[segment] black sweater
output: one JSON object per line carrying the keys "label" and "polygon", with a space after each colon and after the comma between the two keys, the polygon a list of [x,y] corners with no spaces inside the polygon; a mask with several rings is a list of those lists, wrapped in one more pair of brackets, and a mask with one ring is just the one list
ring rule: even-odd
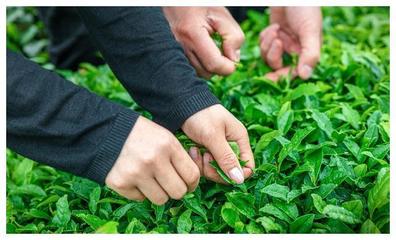
{"label": "black sweater", "polygon": [[[7,147],[25,156],[37,161],[80,176],[86,177],[103,184],[106,176],[117,158],[122,147],[138,116],[135,112],[98,96],[63,79],[54,73],[46,70],[17,54],[7,51]],[[177,130],[188,117],[197,112],[219,102],[209,90],[206,83],[197,77],[194,70],[189,64],[180,46],[174,38],[160,8],[150,8],[126,7],[110,8],[91,7],[77,9],[98,48],[118,78],[135,100],[139,104],[153,115],[155,121],[172,131]]]}

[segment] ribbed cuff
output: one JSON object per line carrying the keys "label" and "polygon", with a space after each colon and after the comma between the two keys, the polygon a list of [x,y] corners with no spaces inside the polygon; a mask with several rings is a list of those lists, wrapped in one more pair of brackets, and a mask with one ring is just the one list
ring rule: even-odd
{"label": "ribbed cuff", "polygon": [[108,173],[111,169],[119,155],[124,144],[136,121],[139,116],[139,114],[130,110],[121,110],[118,115],[107,137],[101,147],[96,157],[84,175],[88,178],[99,183],[103,185],[106,177]]}
{"label": "ribbed cuff", "polygon": [[220,103],[218,99],[211,93],[209,89],[204,88],[191,95],[174,106],[172,112],[168,116],[168,117],[162,120],[158,119],[153,119],[157,122],[171,131],[174,132],[179,129],[186,119],[197,112],[203,109],[216,104]]}

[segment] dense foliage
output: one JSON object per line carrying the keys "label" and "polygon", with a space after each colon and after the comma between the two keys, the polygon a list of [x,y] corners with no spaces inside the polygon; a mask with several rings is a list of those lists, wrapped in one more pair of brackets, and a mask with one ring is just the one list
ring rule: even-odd
{"label": "dense foliage", "polygon": [[[257,166],[254,176],[241,185],[220,185],[203,179],[195,192],[187,195],[180,201],[172,200],[162,206],[156,206],[147,201],[141,203],[127,200],[105,187],[101,187],[92,182],[34,162],[7,150],[7,232],[39,232],[43,233],[104,232],[136,233],[157,232],[202,233],[215,232],[252,233],[285,232],[316,233],[389,232],[389,193],[390,189],[389,152],[389,8],[324,8],[324,30],[322,55],[320,63],[309,81],[285,79],[279,83],[268,81],[263,76],[270,70],[260,59],[258,45],[258,34],[268,23],[268,15],[250,12],[248,20],[241,24],[247,39],[242,51],[242,64],[235,73],[227,77],[214,76],[208,84],[225,106],[247,126]],[[34,9],[9,9],[7,26],[8,46],[20,51],[51,68],[47,63],[48,57],[41,47],[47,45],[42,35],[42,24],[36,22]],[[116,79],[107,66],[94,67],[88,64],[82,64],[78,72],[58,71],[66,78],[111,100],[140,111]],[[179,132],[179,140],[187,147],[191,142]],[[29,21],[37,23],[28,27],[25,23]],[[25,34],[20,33],[22,27]]]}

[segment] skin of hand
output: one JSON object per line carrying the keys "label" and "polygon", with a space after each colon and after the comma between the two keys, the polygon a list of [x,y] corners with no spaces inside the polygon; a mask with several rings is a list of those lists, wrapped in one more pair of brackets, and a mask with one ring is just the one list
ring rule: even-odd
{"label": "skin of hand", "polygon": [[[209,162],[215,159],[223,171],[232,179],[237,183],[243,183],[244,179],[252,175],[255,164],[252,151],[250,145],[247,131],[243,124],[238,120],[220,104],[217,104],[200,111],[196,113],[187,119],[182,126],[182,129],[189,138],[198,144],[205,146],[210,153],[206,152],[202,157],[198,148],[194,147],[189,150],[190,155],[201,171],[201,175],[210,180],[221,183],[225,183],[217,173],[215,169],[210,166]],[[242,169],[236,156],[227,141],[234,141],[238,144],[240,151],[240,156],[241,160],[248,160],[246,166]]]}
{"label": "skin of hand", "polygon": [[276,71],[267,74],[268,78],[275,81],[284,75],[288,75],[290,70],[290,66],[284,66],[282,60],[282,56],[284,52],[291,53],[297,53],[299,56],[299,61],[296,70],[291,73],[293,77],[299,76],[303,79],[307,79],[311,76],[313,69],[319,60],[320,56],[320,51],[322,39],[322,16],[320,7],[271,7],[270,22],[270,26],[264,29],[260,34],[260,43],[261,55],[264,61]]}
{"label": "skin of hand", "polygon": [[[172,31],[176,39],[182,46],[187,57],[199,76],[207,78],[210,78],[212,74],[228,75],[235,71],[235,62],[239,62],[240,56],[240,48],[244,40],[244,34],[238,24],[233,18],[229,12],[225,7],[164,7],[163,11],[170,25]],[[222,36],[223,42],[223,54],[219,49],[211,37],[211,35],[216,32]]]}
{"label": "skin of hand", "polygon": [[133,200],[141,201],[147,198],[155,204],[161,205],[167,202],[169,198],[180,199],[188,192],[194,191],[199,182],[200,174],[200,170],[172,133],[155,123],[143,117],[139,117],[128,137],[117,160],[105,179],[106,185],[126,198]]}

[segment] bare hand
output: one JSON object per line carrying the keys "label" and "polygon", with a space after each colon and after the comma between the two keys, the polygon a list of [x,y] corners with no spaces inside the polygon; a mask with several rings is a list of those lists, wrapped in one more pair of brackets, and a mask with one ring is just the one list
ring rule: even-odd
{"label": "bare hand", "polygon": [[151,201],[157,205],[161,205],[168,201],[169,197],[175,199],[180,199],[185,195],[187,191],[193,191],[198,184],[200,176],[199,169],[171,132],[143,117],[139,117],[128,137],[117,160],[107,176],[105,181],[108,186],[120,194],[131,200],[142,200],[147,197]]}
{"label": "bare hand", "polygon": [[322,26],[322,17],[320,7],[272,7],[270,19],[271,25],[262,31],[260,35],[260,45],[262,57],[270,67],[276,71],[267,74],[267,77],[275,81],[284,75],[288,75],[290,70],[290,66],[284,66],[282,60],[282,56],[284,52],[290,53],[297,53],[299,56],[298,68],[292,73],[293,77],[298,75],[303,79],[307,79],[311,76],[312,72],[320,57]]}
{"label": "bare hand", "polygon": [[[194,67],[199,75],[208,79],[213,74],[227,75],[235,71],[235,62],[238,62],[240,57],[240,48],[244,40],[244,35],[238,24],[233,18],[226,8],[222,7],[164,7],[163,11],[168,21],[177,41],[180,42],[190,62]],[[218,32],[222,37],[223,41],[223,55],[216,45],[211,36],[214,32]]]}
{"label": "bare hand", "polygon": [[[223,171],[232,179],[237,183],[242,183],[244,179],[250,176],[255,165],[252,151],[250,146],[248,134],[246,128],[229,112],[222,106],[218,104],[202,110],[196,113],[186,120],[182,127],[182,129],[190,139],[206,147],[211,152],[204,154],[203,159],[197,148],[192,148],[189,153],[200,169],[202,175],[211,180],[222,183],[224,182],[214,169],[208,163],[215,159]],[[240,159],[248,161],[245,167],[241,168],[237,157],[228,143],[228,141],[234,141],[238,144],[240,151]]]}

